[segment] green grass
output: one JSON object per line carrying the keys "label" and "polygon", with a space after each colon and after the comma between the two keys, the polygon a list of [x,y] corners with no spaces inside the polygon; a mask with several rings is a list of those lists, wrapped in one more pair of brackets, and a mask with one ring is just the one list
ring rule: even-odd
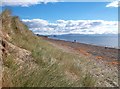
{"label": "green grass", "polygon": [[[11,24],[8,20],[8,24],[12,25],[11,26],[11,28],[8,25],[4,24],[3,27],[4,32],[9,33],[11,34],[8,35],[12,38],[9,40],[7,40],[11,43],[23,49],[25,49],[31,52],[31,56],[34,60],[32,62],[26,61],[18,65],[15,61],[15,53],[9,52],[13,55],[10,55],[5,58],[4,65],[8,68],[5,68],[4,73],[4,81],[11,81],[11,83],[7,85],[10,85],[8,86],[23,87],[72,87],[79,86],[77,87],[95,86],[95,78],[88,73],[83,71],[83,68],[77,65],[78,61],[77,63],[78,60],[82,62],[86,59],[80,57],[77,55],[64,52],[61,50],[52,46],[46,41],[41,38],[38,37],[33,35],[33,33],[28,30],[26,26],[20,22],[18,18],[14,17],[12,19],[11,17],[12,22]],[[70,75],[74,73],[73,77],[76,76],[77,76],[78,79],[77,80],[73,80],[73,79],[68,77],[65,73],[66,73],[66,70]],[[11,76],[6,78],[5,76]],[[11,29],[11,30],[10,30],[7,29]],[[12,34],[11,31],[12,30]]]}
{"label": "green grass", "polygon": [[18,66],[15,62],[14,59],[16,58],[14,56],[10,54],[11,55],[9,55],[4,59],[3,60],[4,66],[5,66],[13,70],[15,70],[19,67]]}

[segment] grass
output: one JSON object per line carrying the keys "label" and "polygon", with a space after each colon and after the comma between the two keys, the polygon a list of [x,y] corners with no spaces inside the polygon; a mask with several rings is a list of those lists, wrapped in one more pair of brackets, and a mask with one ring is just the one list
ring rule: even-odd
{"label": "grass", "polygon": [[[77,86],[80,87],[95,86],[95,81],[94,83],[95,78],[90,74],[86,72],[83,72],[83,66],[79,67],[81,66],[77,65],[78,62],[76,61],[84,61],[84,58],[82,58],[76,55],[64,52],[61,50],[52,46],[46,41],[36,36],[31,32],[27,29],[26,25],[22,24],[19,20],[19,18],[13,17],[12,19],[11,17],[12,23],[9,22],[7,23],[11,25],[11,29],[8,25],[4,24],[3,23],[4,32],[9,33],[11,33],[8,35],[12,38],[9,40],[7,40],[11,43],[21,48],[21,49],[25,49],[31,52],[31,56],[34,60],[31,62],[27,61],[20,63],[17,64],[15,60],[16,59],[15,54],[17,53],[13,52],[15,53],[10,52],[11,55],[7,56],[5,59],[4,63],[5,67],[4,74],[4,81],[7,82],[8,80],[12,83],[8,83],[8,86],[23,87],[73,87]],[[69,75],[74,74],[73,77],[76,76],[77,76],[78,79],[77,80],[73,80],[73,79],[68,77],[65,73],[67,71]],[[5,30],[9,28],[10,30]],[[6,76],[10,76],[8,77],[6,79]],[[11,32],[12,29],[12,34]]]}
{"label": "grass", "polygon": [[16,70],[18,67],[18,65],[16,64],[14,59],[16,58],[14,56],[10,54],[11,55],[8,55],[4,60],[3,58],[4,67],[5,65],[8,69],[9,68],[13,70]]}

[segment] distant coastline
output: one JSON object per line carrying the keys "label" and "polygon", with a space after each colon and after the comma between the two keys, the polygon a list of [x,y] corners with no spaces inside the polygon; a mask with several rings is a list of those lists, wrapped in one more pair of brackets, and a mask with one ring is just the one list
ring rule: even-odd
{"label": "distant coastline", "polygon": [[[45,37],[50,39],[63,41],[68,42],[77,42],[77,43],[90,45],[104,47],[118,49],[120,49],[119,46],[118,38],[116,38],[112,39],[112,40],[108,38],[108,40],[111,40],[109,41],[113,44],[111,44],[108,42],[109,45],[103,45],[104,43],[104,41],[100,42],[102,43],[102,45],[97,43],[97,41],[95,44],[94,40],[95,38],[95,41],[97,36],[98,37],[102,36],[100,34],[92,35],[84,35],[78,34],[73,34],[59,35],[43,35],[35,34],[40,37]],[[105,37],[109,36],[107,37],[113,37],[111,36],[116,37],[117,35],[110,34],[108,35],[102,35],[103,36],[107,36]],[[91,36],[95,37],[92,41],[91,39],[89,42],[89,40]],[[86,39],[88,37],[87,41],[88,39],[88,43],[86,40]],[[76,38],[75,39],[75,35],[78,37]],[[86,41],[81,41],[81,39],[84,40]],[[80,37],[78,36],[80,35]],[[86,38],[84,37],[86,36]]]}

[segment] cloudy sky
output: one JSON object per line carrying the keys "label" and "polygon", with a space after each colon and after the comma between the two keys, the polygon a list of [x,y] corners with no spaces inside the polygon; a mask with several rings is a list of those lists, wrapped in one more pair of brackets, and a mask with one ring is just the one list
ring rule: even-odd
{"label": "cloudy sky", "polygon": [[117,34],[118,32],[118,7],[119,9],[118,0],[96,0],[99,2],[95,2],[95,0],[86,0],[82,1],[84,0],[74,0],[74,3],[73,0],[16,0],[18,1],[12,0],[4,0],[1,5],[3,9],[8,8],[13,11],[13,15],[15,15],[19,16],[22,21],[36,34],[47,35],[56,34],[60,35],[58,34]]}

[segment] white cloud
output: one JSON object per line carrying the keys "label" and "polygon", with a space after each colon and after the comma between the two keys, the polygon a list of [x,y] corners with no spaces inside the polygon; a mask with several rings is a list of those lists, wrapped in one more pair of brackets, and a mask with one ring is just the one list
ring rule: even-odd
{"label": "white cloud", "polygon": [[26,19],[26,20],[24,19],[23,21],[30,29],[31,30],[36,34],[47,35],[53,35],[57,34],[55,35],[66,34],[117,34],[118,32],[118,22],[116,21],[112,21],[96,20],[58,20],[54,23],[49,23],[48,21],[40,19],[34,19],[30,20]]}
{"label": "white cloud", "polygon": [[108,2],[112,1],[112,2],[105,6],[108,7],[118,7],[118,2],[119,0],[114,1],[115,0],[96,0],[98,1],[94,0],[3,0],[3,1],[0,1],[0,3],[3,2],[1,3],[3,4],[0,4],[0,7],[1,5],[3,6],[17,6],[28,7],[32,5],[38,5],[36,4],[46,3],[44,4],[51,2],[106,2],[110,1]]}
{"label": "white cloud", "polygon": [[45,3],[45,4],[49,2],[58,2],[60,0],[5,0],[3,1],[2,2],[2,6],[18,6],[27,7],[33,5],[40,4],[41,3]]}
{"label": "white cloud", "polygon": [[117,1],[114,1],[110,3],[107,5],[105,6],[108,7],[119,7],[120,6],[119,3],[120,0],[115,0]]}
{"label": "white cloud", "polygon": [[30,28],[38,28],[43,27],[48,25],[48,22],[46,20],[38,19],[31,19],[33,20],[26,19],[24,20],[23,18],[23,22],[27,23],[27,26],[28,24]]}

